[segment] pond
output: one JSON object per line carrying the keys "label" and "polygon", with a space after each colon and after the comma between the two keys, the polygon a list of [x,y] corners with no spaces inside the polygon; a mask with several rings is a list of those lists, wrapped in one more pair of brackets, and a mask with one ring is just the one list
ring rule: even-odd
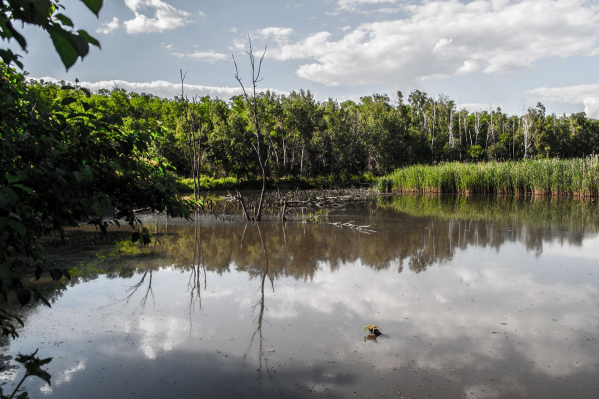
{"label": "pond", "polygon": [[[599,397],[599,216],[597,206],[586,200],[531,199],[440,196],[381,197],[329,212],[312,223],[303,223],[300,214],[285,222],[272,218],[259,223],[247,223],[237,215],[203,216],[192,222],[146,217],[145,224],[159,233],[160,243],[143,248],[117,237],[115,245],[94,244],[98,234],[88,230],[70,231],[67,240],[48,249],[52,258],[73,269],[73,280],[66,285],[44,286],[53,306],[28,308],[19,339],[3,345],[4,357],[39,350],[39,356],[53,358],[47,369],[52,375],[52,385],[28,379],[26,388],[32,398],[101,398],[284,397],[507,398],[530,397],[557,398]],[[14,385],[23,371],[16,369],[3,373],[5,389]],[[375,339],[363,330],[366,324],[377,324],[383,334]],[[362,231],[333,224],[351,222],[374,231]]]}

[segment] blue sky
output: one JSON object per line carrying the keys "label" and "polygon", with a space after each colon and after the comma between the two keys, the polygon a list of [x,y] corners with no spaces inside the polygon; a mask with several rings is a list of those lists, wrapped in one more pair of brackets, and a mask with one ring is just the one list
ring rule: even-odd
{"label": "blue sky", "polygon": [[299,2],[260,0],[183,1],[179,0],[106,0],[98,19],[77,0],[64,0],[65,13],[75,21],[76,29],[85,29],[101,41],[102,51],[93,48],[89,56],[66,72],[45,33],[34,28],[24,27],[30,50],[23,60],[31,77],[73,80],[77,78],[93,89],[118,85],[128,90],[164,96],[174,96],[180,91],[179,70],[187,71],[187,94],[213,95],[225,99],[239,92],[231,55],[235,55],[244,81],[249,82],[250,72],[245,53],[249,33],[258,53],[268,44],[260,86],[284,93],[299,89],[310,90],[321,100],[328,98],[359,100],[361,96],[385,92],[391,97],[400,89],[406,97],[414,89],[424,90],[433,97],[443,93],[472,111],[499,106],[512,115],[541,100],[549,112],[564,113],[586,111],[589,116],[599,118],[599,7],[598,1],[567,0],[415,1],[391,0],[306,0]]}

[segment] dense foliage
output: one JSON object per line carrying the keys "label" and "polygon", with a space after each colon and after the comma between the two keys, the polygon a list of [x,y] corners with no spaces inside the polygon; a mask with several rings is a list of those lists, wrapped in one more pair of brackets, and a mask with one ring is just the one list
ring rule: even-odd
{"label": "dense foliage", "polygon": [[[118,219],[123,219],[133,227],[139,226],[134,211],[137,207],[160,211],[166,210],[171,216],[188,217],[193,202],[179,198],[174,187],[174,179],[167,174],[169,165],[159,158],[151,157],[149,147],[158,133],[123,128],[123,120],[117,111],[111,112],[96,107],[86,90],[69,87],[62,87],[63,97],[55,98],[41,95],[24,84],[24,76],[4,67],[0,76],[0,168],[4,175],[0,177],[0,259],[2,271],[1,296],[6,297],[6,288],[14,283],[6,277],[9,269],[14,271],[17,264],[24,263],[21,254],[34,261],[42,259],[42,252],[36,242],[37,238],[52,233],[62,233],[63,226],[75,226],[83,221],[97,225],[103,231],[111,223],[118,223]],[[132,239],[148,242],[150,237],[139,229]],[[24,300],[31,296],[29,291],[17,285],[17,294]],[[104,214],[112,215],[113,208],[117,210],[112,222],[104,218]]]}
{"label": "dense foliage", "polygon": [[[141,208],[167,213],[175,217],[188,217],[196,202],[181,198],[175,188],[175,179],[167,173],[170,167],[163,159],[153,156],[149,150],[157,136],[156,132],[125,126],[119,109],[109,110],[98,108],[87,90],[74,87],[62,87],[60,97],[53,97],[47,93],[41,93],[26,85],[23,75],[5,66],[0,66],[0,193],[0,303],[5,304],[11,292],[21,304],[39,300],[47,302],[36,289],[23,286],[21,279],[22,272],[30,267],[39,279],[42,272],[48,272],[56,280],[70,275],[67,271],[45,263],[43,247],[38,244],[39,237],[50,234],[62,234],[64,226],[77,226],[81,223],[92,223],[104,232],[110,223],[118,225],[122,219],[133,228],[132,241],[150,242],[150,234],[139,222],[134,211]],[[14,322],[23,322],[3,305],[0,309],[0,326],[3,335],[17,336]],[[48,361],[31,356],[22,358],[27,368],[40,366]]]}
{"label": "dense foliage", "polygon": [[[382,175],[407,165],[448,161],[509,160],[535,158],[568,158],[589,155],[599,150],[599,122],[581,113],[568,116],[547,115],[541,103],[518,116],[508,116],[499,109],[472,113],[458,108],[454,102],[443,96],[436,99],[414,90],[405,104],[399,92],[394,105],[386,95],[364,96],[359,103],[348,101],[340,103],[331,99],[319,103],[310,92],[298,91],[284,96],[266,92],[258,96],[258,109],[264,147],[268,149],[268,174],[276,179],[297,177],[312,178],[319,176],[352,176],[367,173]],[[230,177],[245,180],[262,176],[252,144],[255,139],[252,110],[240,95],[227,101],[205,97],[191,105],[202,131],[198,135],[201,145],[201,174],[212,177]],[[152,151],[174,165],[181,176],[191,176],[189,147],[187,143],[188,127],[182,102],[179,98],[163,99],[147,94],[130,93],[116,87],[112,90],[102,90],[92,96],[89,101],[106,110],[124,109],[125,125],[137,129],[161,129]],[[30,82],[31,89],[51,98],[67,95],[56,84],[45,82]]]}

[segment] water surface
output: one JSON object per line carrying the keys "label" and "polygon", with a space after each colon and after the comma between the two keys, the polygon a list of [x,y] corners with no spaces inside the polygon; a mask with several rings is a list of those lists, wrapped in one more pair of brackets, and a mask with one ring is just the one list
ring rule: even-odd
{"label": "water surface", "polygon": [[[50,250],[53,258],[75,269],[72,283],[48,290],[53,302],[52,308],[28,308],[21,337],[4,348],[7,355],[39,349],[41,357],[51,357],[52,387],[33,380],[26,385],[31,397],[89,398],[134,397],[152,398],[227,397],[293,397],[516,398],[520,397],[569,398],[596,398],[599,394],[599,271],[597,207],[585,201],[454,197],[383,197],[366,204],[335,211],[316,224],[274,220],[247,224],[241,218],[204,216],[187,223],[147,218],[146,225],[159,231],[161,244],[144,248],[122,241],[116,248],[108,245],[79,249],[96,232],[72,231],[68,241]],[[329,224],[349,221],[377,230],[370,234]],[[384,334],[374,341],[362,330],[365,324],[377,324]],[[19,375],[13,371],[3,375],[8,388]]]}

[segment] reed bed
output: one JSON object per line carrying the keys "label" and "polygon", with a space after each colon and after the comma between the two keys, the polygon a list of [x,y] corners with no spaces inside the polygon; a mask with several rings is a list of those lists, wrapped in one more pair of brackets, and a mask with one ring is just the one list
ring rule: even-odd
{"label": "reed bed", "polygon": [[422,165],[417,165],[399,169],[389,175],[381,178],[391,180],[393,191],[406,192],[412,192],[509,194],[526,194],[568,196],[588,196],[597,197],[599,193],[599,155],[594,155],[582,158],[564,160],[556,159],[528,160],[513,162],[466,163],[450,162],[432,166]]}

